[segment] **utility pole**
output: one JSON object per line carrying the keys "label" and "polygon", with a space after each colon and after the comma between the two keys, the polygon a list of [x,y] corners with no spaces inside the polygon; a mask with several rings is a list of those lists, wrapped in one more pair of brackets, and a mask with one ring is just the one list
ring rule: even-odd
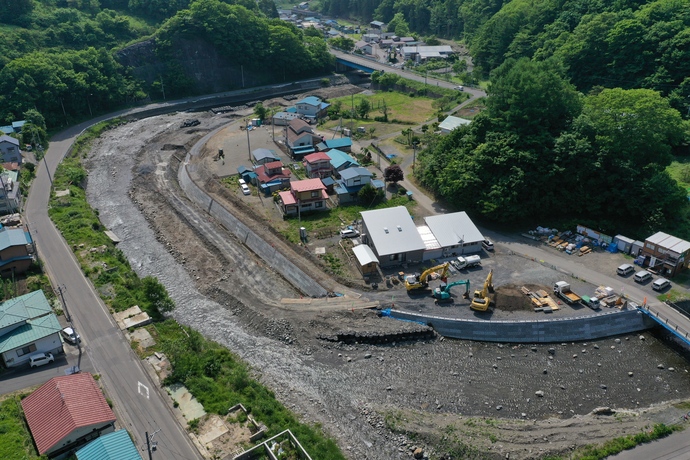
{"label": "utility pole", "polygon": [[148,434],[148,432],[145,432],[146,440],[147,444],[147,448],[148,456],[149,460],[152,460],[152,453],[150,444],[150,440]]}
{"label": "utility pole", "polygon": [[248,153],[249,161],[251,161],[251,150],[250,143],[249,128],[247,123],[247,119],[245,119],[245,130],[247,134]]}
{"label": "utility pole", "polygon": [[164,83],[163,80],[162,75],[159,74],[159,75],[161,82],[161,86],[163,98],[164,100],[166,99],[164,87]]}
{"label": "utility pole", "polygon": [[57,289],[59,295],[61,299],[62,304],[66,319],[71,323],[71,317],[70,317],[64,297],[64,292],[66,291],[66,287],[64,286],[58,286]]}

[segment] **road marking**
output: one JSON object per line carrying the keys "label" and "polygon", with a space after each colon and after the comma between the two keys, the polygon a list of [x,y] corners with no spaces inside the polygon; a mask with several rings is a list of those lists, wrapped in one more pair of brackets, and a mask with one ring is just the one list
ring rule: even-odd
{"label": "road marking", "polygon": [[142,391],[142,387],[145,391],[145,395],[148,400],[149,398],[149,388],[140,382],[138,382],[138,390],[139,394],[143,394]]}

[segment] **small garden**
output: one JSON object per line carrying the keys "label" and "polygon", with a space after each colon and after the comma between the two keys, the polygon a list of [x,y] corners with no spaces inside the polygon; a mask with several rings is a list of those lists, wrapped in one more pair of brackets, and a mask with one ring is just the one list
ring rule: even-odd
{"label": "small garden", "polygon": [[5,397],[0,403],[0,457],[4,460],[42,460],[48,458],[44,456],[39,456],[34,445],[30,432],[25,422],[20,402],[23,396],[10,395]]}

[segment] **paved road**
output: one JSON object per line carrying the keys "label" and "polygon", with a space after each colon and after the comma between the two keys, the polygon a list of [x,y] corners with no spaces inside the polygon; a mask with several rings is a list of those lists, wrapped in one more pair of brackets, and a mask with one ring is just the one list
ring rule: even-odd
{"label": "paved road", "polygon": [[76,328],[84,339],[85,352],[90,356],[95,371],[101,375],[108,397],[114,401],[114,406],[120,425],[130,430],[139,449],[146,445],[144,433],[159,430],[154,439],[158,442],[158,449],[154,454],[154,458],[187,460],[201,458],[186,433],[177,422],[169,407],[159,393],[123,335],[116,326],[111,316],[91,285],[84,277],[72,252],[47,215],[48,200],[51,188],[51,179],[56,168],[75,138],[92,121],[71,128],[53,138],[44,162],[40,163],[26,206],[26,215],[30,228],[37,243],[38,252],[53,285],[66,288],[65,299]]}
{"label": "paved road", "polygon": [[608,460],[690,460],[690,445],[688,442],[688,436],[687,432],[678,432],[662,440],[639,446],[632,450],[625,451],[614,456],[607,457]]}

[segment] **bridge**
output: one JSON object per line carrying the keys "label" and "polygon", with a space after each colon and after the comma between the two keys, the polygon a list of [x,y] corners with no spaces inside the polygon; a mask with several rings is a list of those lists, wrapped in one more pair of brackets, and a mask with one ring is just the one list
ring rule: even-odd
{"label": "bridge", "polygon": [[651,305],[638,306],[638,310],[644,313],[660,325],[672,333],[683,342],[686,346],[690,347],[690,319],[686,315],[670,306],[666,303],[656,303]]}
{"label": "bridge", "polygon": [[367,73],[373,73],[376,69],[372,68],[360,63],[353,60],[349,60],[345,57],[338,56],[336,59],[336,67],[341,67],[343,66],[352,68],[363,71]]}

